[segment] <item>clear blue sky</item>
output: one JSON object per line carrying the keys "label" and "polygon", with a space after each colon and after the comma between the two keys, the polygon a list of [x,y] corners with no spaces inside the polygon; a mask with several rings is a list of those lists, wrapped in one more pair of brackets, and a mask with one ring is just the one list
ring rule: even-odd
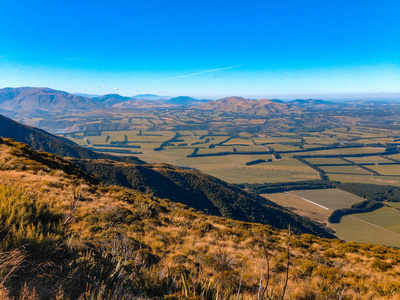
{"label": "clear blue sky", "polygon": [[217,97],[236,95],[257,97],[283,95],[302,95],[342,93],[367,93],[400,92],[400,0],[357,1],[347,0],[286,1],[282,0],[240,0],[214,1],[202,0],[165,0],[61,1],[11,0],[0,2],[0,87],[43,86],[74,92],[102,94],[117,92],[123,95],[145,93]]}

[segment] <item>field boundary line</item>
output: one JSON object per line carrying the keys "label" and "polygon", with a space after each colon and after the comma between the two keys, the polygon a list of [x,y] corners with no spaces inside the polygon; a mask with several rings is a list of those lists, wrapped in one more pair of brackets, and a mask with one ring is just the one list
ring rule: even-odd
{"label": "field boundary line", "polygon": [[288,194],[296,196],[303,200],[313,204],[322,208],[326,210],[330,210],[330,209],[326,207],[312,201],[307,199],[294,194],[288,193],[286,194]]}
{"label": "field boundary line", "polygon": [[385,228],[375,224],[369,222],[353,216],[351,215],[347,215],[350,217],[354,219],[356,219],[360,221],[373,226],[388,232],[400,237],[400,234],[396,233]]}

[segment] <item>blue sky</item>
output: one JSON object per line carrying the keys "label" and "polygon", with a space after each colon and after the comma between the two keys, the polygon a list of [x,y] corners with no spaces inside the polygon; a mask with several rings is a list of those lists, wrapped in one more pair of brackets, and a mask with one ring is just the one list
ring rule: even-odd
{"label": "blue sky", "polygon": [[253,97],[265,97],[345,93],[375,93],[400,92],[400,0],[359,1],[345,0],[288,1],[280,0],[246,1],[170,0],[58,1],[0,1],[0,87],[43,86],[74,92],[101,94],[117,92],[123,95],[150,93],[174,96],[220,97],[234,95]]}

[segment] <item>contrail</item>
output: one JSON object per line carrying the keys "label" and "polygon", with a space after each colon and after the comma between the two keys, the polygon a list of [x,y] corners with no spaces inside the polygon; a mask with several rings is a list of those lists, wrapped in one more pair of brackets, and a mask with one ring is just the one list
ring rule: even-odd
{"label": "contrail", "polygon": [[157,81],[162,81],[175,79],[194,76],[201,74],[207,73],[220,71],[234,68],[242,66],[244,64],[239,64],[241,65],[236,65],[227,67],[214,69],[202,71],[190,74],[173,77],[168,78],[159,80]]}

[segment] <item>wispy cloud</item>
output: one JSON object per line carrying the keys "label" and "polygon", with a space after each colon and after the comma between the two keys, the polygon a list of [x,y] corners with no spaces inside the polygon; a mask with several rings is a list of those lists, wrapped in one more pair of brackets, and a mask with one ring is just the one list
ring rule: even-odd
{"label": "wispy cloud", "polygon": [[239,64],[241,65],[236,65],[227,67],[214,69],[202,71],[194,73],[178,76],[167,78],[159,80],[157,81],[162,81],[176,79],[188,77],[194,76],[206,73],[216,72],[229,69],[236,68],[241,66],[244,64]]}

